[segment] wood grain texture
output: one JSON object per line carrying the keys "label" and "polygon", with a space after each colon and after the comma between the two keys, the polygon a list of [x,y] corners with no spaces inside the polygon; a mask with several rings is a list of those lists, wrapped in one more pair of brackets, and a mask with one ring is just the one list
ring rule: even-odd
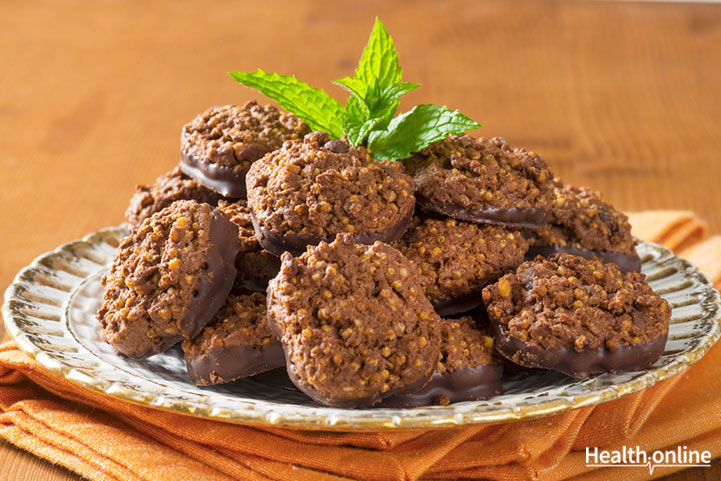
{"label": "wood grain texture", "polygon": [[[699,4],[403,0],[361,2],[268,0],[261,2],[151,2],[89,2],[67,1],[4,2],[0,22],[0,221],[0,288],[4,289],[18,270],[38,254],[97,229],[118,223],[136,183],[151,181],[178,161],[179,127],[210,105],[242,102],[260,96],[236,84],[225,72],[260,68],[295,75],[340,97],[344,94],[328,82],[352,72],[375,16],[379,16],[395,37],[406,79],[422,83],[401,107],[428,101],[458,108],[484,124],[479,135],[502,135],[514,144],[538,151],[563,180],[596,188],[621,209],[689,208],[707,219],[713,232],[721,232],[721,53],[721,6]],[[79,479],[73,475],[6,445],[0,447],[0,480]],[[721,467],[715,468],[690,470],[669,477],[674,480],[720,479]]]}

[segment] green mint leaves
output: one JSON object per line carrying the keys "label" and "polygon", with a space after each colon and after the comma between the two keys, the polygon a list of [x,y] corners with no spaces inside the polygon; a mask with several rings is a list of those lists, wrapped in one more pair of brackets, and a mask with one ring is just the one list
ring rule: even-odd
{"label": "green mint leaves", "polygon": [[259,69],[255,72],[232,72],[231,76],[244,85],[254,88],[269,97],[277,101],[280,106],[293,113],[307,124],[314,130],[320,130],[328,132],[333,138],[340,138],[343,134],[341,123],[346,114],[346,110],[342,105],[323,90],[316,89],[292,76],[285,76],[272,73],[267,73]]}
{"label": "green mint leaves", "polygon": [[350,142],[356,146],[364,142],[371,131],[383,131],[395,114],[401,97],[406,93],[419,87],[419,84],[402,81],[402,71],[392,38],[381,22],[377,18],[371,35],[362,55],[354,77],[346,77],[333,82],[346,88],[350,93],[346,108],[347,113],[344,130]]}
{"label": "green mint leaves", "polygon": [[327,131],[332,138],[339,138],[345,135],[354,146],[367,145],[373,157],[380,160],[396,160],[403,159],[450,134],[459,134],[481,126],[458,111],[431,104],[418,105],[408,112],[395,117],[398,106],[403,95],[419,87],[416,83],[404,82],[398,56],[392,38],[381,21],[377,19],[353,77],[347,77],[334,81],[350,92],[345,107],[323,90],[316,89],[292,76],[285,76],[259,71],[250,73],[240,72],[230,72],[239,83],[258,90],[267,96],[276,100],[282,107],[296,115],[313,129]]}
{"label": "green mint leaves", "polygon": [[368,145],[369,149],[377,160],[386,160],[405,159],[413,153],[421,150],[431,143],[441,140],[449,134],[456,134],[479,127],[479,125],[468,117],[457,110],[452,112],[449,108],[430,104],[423,104],[415,107],[410,111],[394,118],[385,130],[371,130]]}

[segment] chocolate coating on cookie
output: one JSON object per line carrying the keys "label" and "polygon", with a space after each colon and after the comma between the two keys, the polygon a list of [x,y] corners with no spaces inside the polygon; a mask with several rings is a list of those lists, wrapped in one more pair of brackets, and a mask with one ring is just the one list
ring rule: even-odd
{"label": "chocolate coating on cookie", "polygon": [[560,372],[577,379],[585,379],[594,374],[606,372],[614,373],[624,371],[642,370],[652,364],[663,354],[667,339],[667,333],[649,342],[628,346],[622,345],[613,350],[605,348],[586,349],[579,352],[570,348],[543,349],[507,335],[503,327],[496,323],[492,323],[491,332],[498,341],[498,351],[515,365],[529,368],[536,367]]}
{"label": "chocolate coating on cookie", "polygon": [[524,233],[530,244],[529,256],[541,255],[548,256],[562,252],[589,258],[596,256],[605,262],[616,263],[623,272],[640,271],[641,261],[635,250],[635,243],[627,216],[602,200],[601,194],[587,188],[565,185],[555,179],[554,197],[548,226],[538,230],[529,230]]}
{"label": "chocolate coating on cookie", "polygon": [[493,225],[480,225],[448,218],[444,220],[428,219],[416,220],[396,246],[407,258],[415,263],[426,294],[438,313],[443,316],[465,311],[482,304],[481,291],[484,287],[506,273],[514,269],[522,262],[528,246],[520,232]]}
{"label": "chocolate coating on cookie", "polygon": [[439,318],[425,296],[413,266],[397,249],[380,242],[369,245],[354,244],[352,236],[344,234],[330,244],[323,242],[317,246],[311,246],[301,257],[293,258],[289,253],[283,254],[281,272],[269,284],[268,313],[270,327],[282,341],[286,357],[289,376],[300,390],[322,404],[340,407],[370,406],[395,393],[419,388],[430,378],[440,354]]}
{"label": "chocolate coating on cookie", "polygon": [[497,334],[496,341],[497,350],[512,361],[523,366],[558,370],[576,378],[584,378],[595,372],[643,369],[656,360],[662,353],[668,331],[671,309],[668,303],[653,292],[640,273],[622,273],[615,264],[604,264],[598,258],[588,259],[567,254],[558,254],[548,259],[539,257],[521,264],[515,273],[508,274],[483,290],[483,297],[491,324]]}
{"label": "chocolate coating on cookie", "polygon": [[502,368],[500,359],[494,355],[494,340],[484,332],[479,331],[475,326],[475,321],[469,317],[463,317],[459,319],[444,319],[441,323],[441,357],[430,380],[419,390],[396,395],[386,399],[381,403],[385,407],[415,407],[434,404],[445,405],[456,402],[486,399],[502,392],[501,380]]}
{"label": "chocolate coating on cookie", "polygon": [[245,200],[240,199],[234,202],[221,200],[217,208],[227,215],[239,228],[239,236],[241,247],[235,262],[237,272],[236,287],[243,288],[253,291],[265,292],[269,281],[277,274],[280,268],[280,259],[261,247],[255,234],[250,211]]}
{"label": "chocolate coating on cookie", "polygon": [[131,230],[136,228],[147,218],[178,200],[193,200],[203,203],[215,204],[221,196],[204,186],[194,179],[183,173],[178,166],[157,178],[153,185],[138,185],[136,192],[131,199],[125,215],[128,226]]}
{"label": "chocolate coating on cookie", "polygon": [[413,180],[404,173],[403,166],[397,162],[380,162],[372,159],[365,148],[353,148],[343,140],[331,140],[325,132],[313,132],[305,137],[302,142],[286,143],[283,148],[269,154],[252,166],[247,176],[248,198],[258,239],[265,249],[279,256],[286,251],[299,256],[307,245],[316,245],[322,241],[331,242],[338,233],[352,233],[357,243],[371,244],[377,240],[390,243],[400,239],[410,223],[415,205]]}
{"label": "chocolate coating on cookie", "polygon": [[251,164],[267,153],[280,148],[284,141],[301,138],[310,131],[309,127],[292,114],[281,112],[273,106],[262,107],[254,101],[249,101],[242,107],[230,105],[212,108],[200,114],[191,122],[183,127],[181,138],[182,170],[206,186],[229,198],[246,198],[245,176]]}
{"label": "chocolate coating on cookie", "polygon": [[552,175],[543,159],[536,153],[509,146],[503,138],[473,138],[466,135],[448,137],[432,144],[405,161],[406,165],[416,184],[418,202],[423,208],[456,218],[479,223],[489,223],[521,227],[538,227],[545,226],[552,198]]}
{"label": "chocolate coating on cookie", "polygon": [[207,204],[202,204],[192,201],[178,201],[150,217],[128,236],[122,239],[115,253],[110,270],[103,276],[102,283],[105,288],[104,302],[97,315],[103,330],[103,337],[118,352],[134,358],[144,358],[164,351],[182,339],[196,336],[223,304],[233,285],[235,274],[234,260],[239,248],[238,228],[221,212]]}
{"label": "chocolate coating on cookie", "polygon": [[224,305],[209,324],[194,338],[183,342],[184,355],[189,376],[196,385],[210,385],[228,382],[284,366],[285,360],[280,342],[271,334],[267,321],[266,295],[257,293],[230,295]]}

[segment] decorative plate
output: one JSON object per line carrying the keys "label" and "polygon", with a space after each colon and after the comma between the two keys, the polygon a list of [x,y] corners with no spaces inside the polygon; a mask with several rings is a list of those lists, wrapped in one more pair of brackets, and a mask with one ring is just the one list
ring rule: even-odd
{"label": "decorative plate", "polygon": [[2,311],[7,329],[21,348],[49,370],[83,386],[127,401],[176,412],[230,422],[312,429],[374,429],[435,428],[526,419],[558,413],[615,399],[653,385],[682,371],[701,357],[720,336],[721,297],[708,279],[691,264],[658,245],[641,242],[638,249],[649,284],[673,306],[670,330],[664,354],[652,367],[643,371],[598,375],[584,381],[577,381],[556,373],[548,372],[510,376],[503,382],[504,394],[483,401],[410,409],[341,409],[324,407],[312,401],[291,386],[264,375],[216,387],[200,388],[189,383],[181,351],[177,349],[140,361],[118,356],[101,338],[95,314],[101,303],[103,291],[99,281],[126,229],[119,227],[100,231],[41,256],[18,274],[6,293]]}

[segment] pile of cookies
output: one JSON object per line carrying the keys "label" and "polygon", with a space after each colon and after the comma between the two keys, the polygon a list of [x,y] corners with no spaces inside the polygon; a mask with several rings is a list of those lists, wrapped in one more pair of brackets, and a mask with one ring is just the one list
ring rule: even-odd
{"label": "pile of cookies", "polygon": [[591,190],[561,184],[538,154],[511,146],[502,138],[447,137],[402,162],[375,161],[365,149],[311,130],[293,115],[251,101],[243,106],[213,107],[182,128],[180,165],[148,186],[139,186],[125,215],[131,233],[121,241],[109,271],[103,276],[104,302],[97,315],[106,341],[121,355],[144,359],[181,342],[191,380],[201,386],[228,382],[283,367],[297,388],[321,404],[343,407],[372,406],[408,407],[484,399],[501,392],[502,367],[552,369],[580,379],[595,373],[642,369],[657,360],[665,346],[671,309],[645,282],[627,218]]}

